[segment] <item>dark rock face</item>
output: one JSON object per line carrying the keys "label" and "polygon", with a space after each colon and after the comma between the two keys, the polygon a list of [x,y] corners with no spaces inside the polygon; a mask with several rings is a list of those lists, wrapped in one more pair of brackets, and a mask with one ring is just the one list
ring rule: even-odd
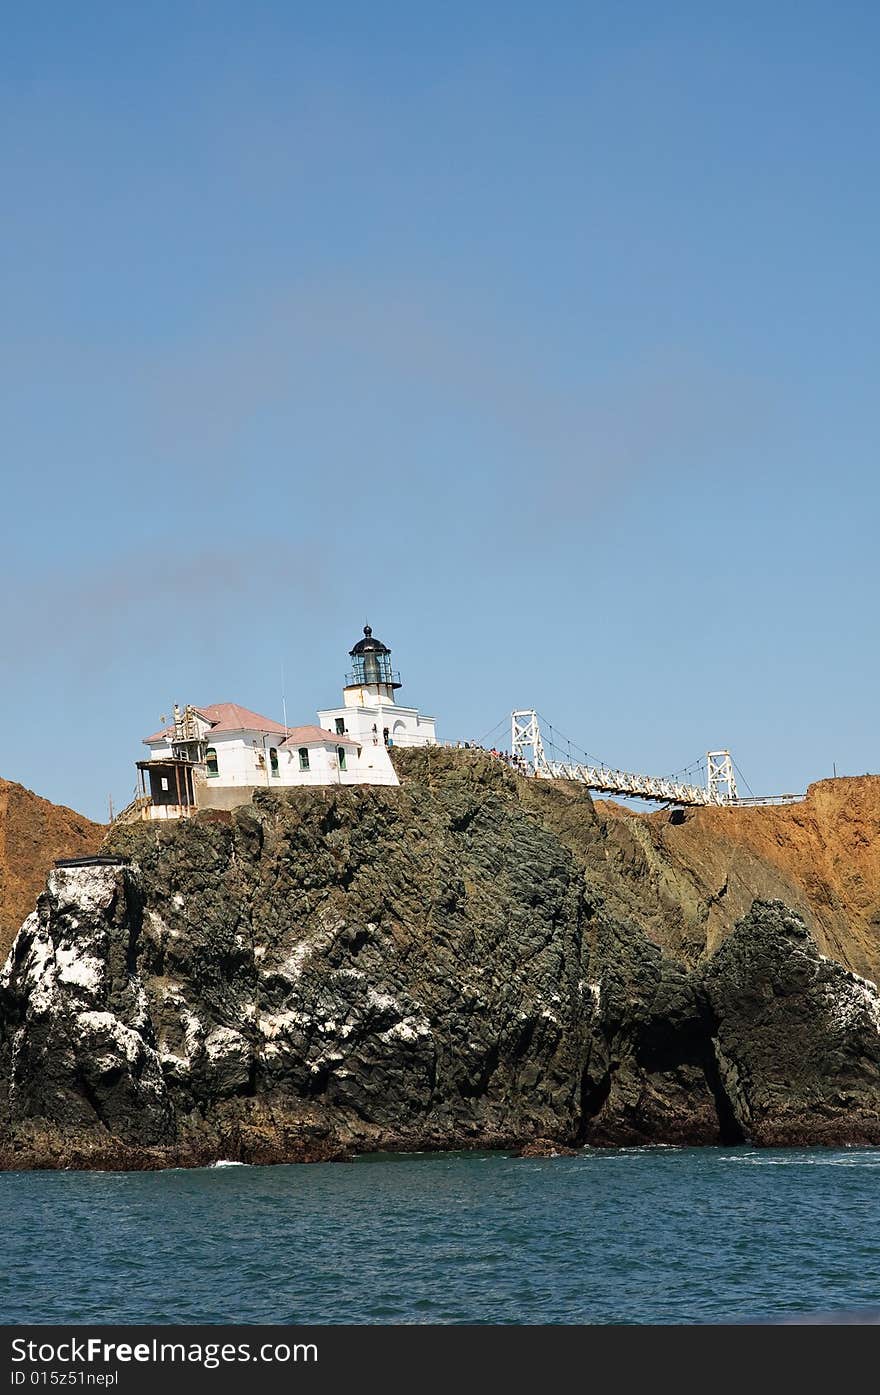
{"label": "dark rock face", "polygon": [[739,1136],[722,1107],[719,1114],[717,1069],[712,1050],[710,1008],[699,980],[658,949],[635,925],[621,925],[603,920],[597,928],[591,952],[591,972],[594,980],[595,1010],[592,1020],[590,1047],[583,1078],[583,1136],[590,1144],[640,1144],[644,1143],[711,1144]]}
{"label": "dark rock face", "polygon": [[[163,828],[136,825],[114,830],[112,847],[135,858],[133,869],[93,868],[53,873],[36,912],[24,924],[0,980],[0,1164],[7,1166],[157,1166],[231,1158],[257,1162],[330,1158],[374,1148],[510,1147],[549,1152],[586,1143],[710,1143],[738,1138],[801,1141],[810,1118],[821,1121],[814,1141],[868,1140],[879,1100],[876,989],[821,957],[782,905],[758,906],[705,968],[690,970],[654,945],[636,923],[612,919],[590,872],[595,817],[586,794],[552,807],[553,792],[516,779],[497,761],[456,759],[436,751],[409,754],[408,781],[399,789],[322,789],[259,797],[254,807]],[[785,1097],[789,1075],[798,1091],[816,1090],[821,1112]],[[818,1075],[832,1041],[840,1079],[822,1086]]]}
{"label": "dark rock face", "polygon": [[757,903],[707,964],[705,982],[715,1021],[716,1050],[723,1087],[742,1132],[757,1143],[769,1146],[804,1145],[827,1142],[880,1144],[880,995],[875,985],[822,956],[800,917],[779,902]]}
{"label": "dark rock face", "polygon": [[173,1112],[157,1051],[147,1000],[135,969],[141,918],[140,900],[134,879],[114,868],[95,867],[53,871],[36,910],[24,923],[0,979],[3,1103],[9,1127],[26,1141],[48,1132],[47,1163],[64,1160],[63,1134],[87,1130],[124,1145],[168,1144],[174,1137]]}

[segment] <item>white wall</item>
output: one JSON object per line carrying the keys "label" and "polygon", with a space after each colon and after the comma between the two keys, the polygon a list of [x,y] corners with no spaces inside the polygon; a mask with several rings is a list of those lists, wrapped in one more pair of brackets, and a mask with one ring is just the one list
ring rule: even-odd
{"label": "white wall", "polygon": [[[328,730],[327,743],[308,743],[309,770],[301,771],[299,761],[299,747],[283,748],[281,735],[265,736],[258,732],[233,732],[215,733],[207,744],[217,753],[217,776],[204,775],[206,785],[221,788],[239,787],[274,788],[336,784],[370,784],[397,785],[398,780],[383,742],[370,734],[357,745],[336,742],[336,733]],[[150,746],[150,758],[171,758],[171,746],[167,743]],[[270,751],[274,745],[278,755],[278,775],[272,775]],[[345,770],[340,770],[337,749],[341,744],[345,752]]]}
{"label": "white wall", "polygon": [[399,782],[383,743],[374,746],[372,742],[358,746],[344,745],[346,769],[342,770],[338,759],[336,742],[328,735],[328,745],[308,744],[310,770],[304,773],[299,767],[299,747],[279,752],[281,780],[275,782],[283,785],[370,784],[395,785]]}
{"label": "white wall", "polygon": [[148,751],[148,759],[170,759],[172,754],[170,741],[161,740],[161,741],[147,745]]}
{"label": "white wall", "polygon": [[179,819],[185,813],[189,813],[190,809],[175,805],[163,805],[149,804],[144,811],[146,818],[151,821]]}
{"label": "white wall", "polygon": [[308,751],[309,767],[307,771],[300,770],[299,747],[279,749],[279,780],[272,782],[284,786],[306,786],[325,785],[338,782],[338,771],[335,759],[335,749],[319,745],[307,744],[304,748]]}
{"label": "white wall", "polygon": [[[207,776],[207,783],[228,786],[245,785],[254,786],[269,785],[268,769],[269,763],[268,754],[269,738],[264,752],[262,734],[253,732],[223,732],[210,734],[208,744],[217,754],[218,776]],[[271,740],[282,740],[280,736]]]}
{"label": "white wall", "polygon": [[[240,786],[275,788],[336,784],[372,784],[395,785],[399,782],[383,742],[371,739],[357,746],[337,742],[329,731],[326,743],[306,743],[305,748],[309,754],[309,770],[300,770],[299,747],[282,747],[280,736],[265,737],[265,749],[261,733],[244,733],[217,734],[212,744],[217,754],[218,776],[207,778],[207,783],[223,787]],[[278,776],[271,774],[270,749],[274,744],[278,754]],[[337,752],[340,743],[345,752],[345,769],[341,770]]]}
{"label": "white wall", "polygon": [[392,703],[366,707],[345,707],[323,710],[318,713],[320,725],[330,730],[335,730],[336,717],[344,719],[348,734],[360,741],[372,740],[374,735],[382,742],[383,729],[387,726],[394,743],[403,746],[436,744],[435,719],[421,715],[417,709],[404,707]]}
{"label": "white wall", "polygon": [[394,689],[388,684],[367,684],[347,686],[343,689],[343,701],[346,707],[370,707],[395,704]]}

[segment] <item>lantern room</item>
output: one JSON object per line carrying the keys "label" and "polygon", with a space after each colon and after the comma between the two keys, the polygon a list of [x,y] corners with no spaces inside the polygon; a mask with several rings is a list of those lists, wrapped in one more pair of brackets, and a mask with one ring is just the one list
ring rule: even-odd
{"label": "lantern room", "polygon": [[382,695],[393,702],[393,691],[401,686],[400,675],[391,668],[391,650],[373,635],[371,627],[365,624],[362,638],[354,646],[350,652],[353,669],[346,675],[345,687],[385,689]]}

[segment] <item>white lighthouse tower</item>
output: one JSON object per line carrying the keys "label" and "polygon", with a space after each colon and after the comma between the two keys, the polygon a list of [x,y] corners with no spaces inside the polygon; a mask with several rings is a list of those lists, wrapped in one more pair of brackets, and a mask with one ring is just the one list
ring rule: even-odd
{"label": "white lighthouse tower", "polygon": [[400,675],[391,667],[391,650],[373,635],[371,627],[365,624],[362,638],[348,651],[353,667],[345,676],[342,708],[319,711],[319,721],[323,727],[340,735],[346,735],[365,744],[411,746],[435,744],[435,719],[422,714],[415,708],[400,706],[395,699],[395,693],[401,686]]}

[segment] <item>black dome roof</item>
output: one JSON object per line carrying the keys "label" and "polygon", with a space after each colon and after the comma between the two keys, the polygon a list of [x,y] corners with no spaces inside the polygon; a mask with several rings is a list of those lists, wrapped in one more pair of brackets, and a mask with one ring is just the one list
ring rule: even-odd
{"label": "black dome roof", "polygon": [[364,625],[364,638],[357,642],[350,652],[350,656],[369,653],[389,654],[391,650],[379,640],[373,637],[370,625]]}

